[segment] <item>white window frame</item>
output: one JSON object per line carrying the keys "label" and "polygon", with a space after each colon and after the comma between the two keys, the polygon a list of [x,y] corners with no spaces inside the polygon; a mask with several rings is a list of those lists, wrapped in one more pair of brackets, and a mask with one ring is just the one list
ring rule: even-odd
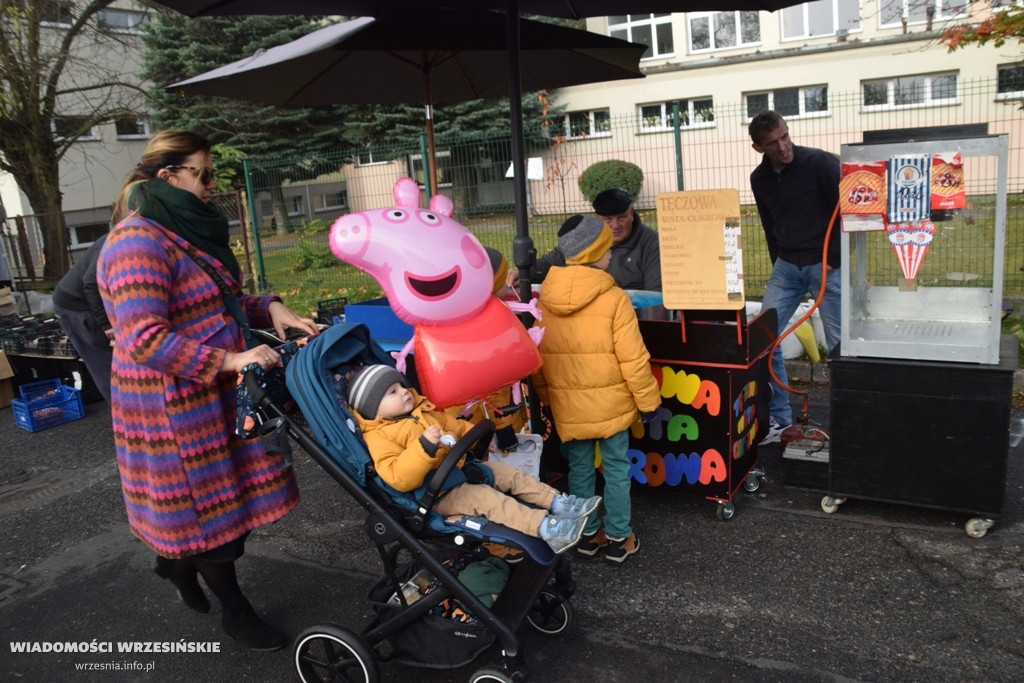
{"label": "white window frame", "polygon": [[[912,74],[882,79],[871,79],[861,81],[861,105],[862,111],[880,111],[954,105],[960,102],[960,81],[958,71],[925,74]],[[898,80],[913,78],[925,78],[925,91],[923,101],[897,105],[894,101]],[[932,96],[933,83],[940,78],[945,78],[951,76],[956,78],[956,94],[952,97],[940,98]],[[887,87],[886,103],[881,104],[865,104],[865,87],[869,85],[885,83]]]}
{"label": "white window frame", "polygon": [[[796,119],[828,117],[831,112],[829,102],[829,92],[827,84],[815,84],[803,86],[781,87],[768,90],[749,91],[743,94],[743,103],[747,122],[752,118],[748,104],[749,97],[767,95],[767,106],[757,109],[770,109],[778,111],[782,108],[775,101],[775,95],[777,91],[786,90],[797,90],[798,109],[796,113],[785,111],[779,111],[787,120]],[[813,90],[817,90],[825,89],[826,108],[822,110],[808,111],[806,107],[809,93]]]}
{"label": "white window frame", "polygon": [[[715,126],[713,97],[709,95],[705,97],[691,98],[679,98],[680,108],[680,129],[711,128]],[[673,100],[665,102],[641,104],[637,106],[638,126],[640,133],[649,133],[671,131],[675,129],[672,124]],[[660,107],[659,119],[661,123],[648,123],[643,110],[652,107]],[[711,117],[706,120],[701,112],[706,110],[702,107],[695,110],[695,103],[703,103],[710,102]]]}
{"label": "white window frame", "polygon": [[[670,13],[649,13],[647,14],[637,14],[617,15],[625,17],[625,21],[612,23],[613,16],[608,18],[608,34],[612,37],[617,37],[632,42],[647,44],[643,41],[634,39],[633,32],[639,28],[650,28],[651,43],[640,60],[667,58],[675,55],[675,42],[672,30],[672,19]],[[666,52],[659,52],[659,28],[667,25],[672,48]]]}
{"label": "white window frame", "polygon": [[[55,140],[66,140],[66,138],[58,132],[58,126],[57,124],[59,119],[83,119],[88,118],[83,116],[65,115],[60,115],[54,117],[51,121],[51,130]],[[99,140],[95,133],[95,127],[93,126],[75,138],[74,142],[82,142]]]}
{"label": "white window frame", "polygon": [[[453,184],[451,180],[452,173],[451,172],[452,168],[451,164],[452,156],[451,150],[435,150],[435,164],[437,164],[438,188],[450,188]],[[426,190],[426,183],[419,180],[422,177],[424,181],[429,180],[426,173],[426,169],[422,162],[422,155],[418,153],[408,155],[408,169],[411,177],[417,181],[421,190]],[[444,173],[440,172],[442,168],[446,168],[448,172]],[[417,162],[420,164],[417,171]]]}
{"label": "white window frame", "polygon": [[60,11],[59,14],[62,16],[66,15],[69,21],[51,21],[41,20],[40,25],[45,27],[60,28],[70,28],[74,20],[74,3],[69,1],[63,1],[55,3]]}
{"label": "white window frame", "polygon": [[[382,165],[394,162],[390,159],[378,160],[374,159],[374,151],[369,149],[357,153],[356,160],[356,166],[362,167]],[[363,160],[364,155],[368,156],[368,161]]]}
{"label": "white window frame", "polygon": [[[148,20],[148,15],[146,12],[108,7],[97,12],[96,19],[98,28],[103,31],[126,34],[139,35],[143,33],[141,26]],[[127,26],[111,25],[105,25],[105,20],[107,16],[128,17],[131,19],[137,19],[136,23]]]}
{"label": "white window frame", "polygon": [[[149,139],[153,134],[152,126],[149,117],[145,115],[137,115],[135,118],[137,126],[143,131],[140,133],[124,134],[117,131],[117,121],[114,122],[115,128],[116,139],[121,140],[134,140]],[[124,119],[128,119],[132,117],[121,117]]]}
{"label": "white window frame", "polygon": [[992,11],[1004,11],[1011,8],[1017,7],[1019,8],[1024,7],[1024,0],[990,0],[990,7]]}
{"label": "white window frame", "polygon": [[997,91],[996,100],[1015,100],[1019,101],[1024,95],[1024,81],[1020,86],[1017,90],[999,90],[999,81],[998,74],[1004,70],[1017,69],[1024,71],[1024,63],[1015,63],[1011,64],[1003,64],[997,66]]}
{"label": "white window frame", "polygon": [[[745,12],[738,10],[734,11],[712,11],[687,13],[688,49],[693,54],[708,53],[718,51],[750,47],[761,44],[760,26],[758,26],[758,37],[756,41],[744,42],[742,31],[743,26],[741,16]],[[714,44],[715,33],[714,28],[714,17],[719,14],[732,14],[736,30],[737,44],[720,47]],[[708,48],[695,48],[693,44],[693,22],[702,19],[707,19],[709,26],[708,34],[711,44]],[[753,14],[757,15],[756,10]]]}
{"label": "white window frame", "polygon": [[[340,189],[335,191],[327,193],[318,193],[313,195],[313,201],[314,205],[313,209],[314,213],[330,211],[340,209],[345,209],[348,207],[347,190]],[[343,201],[339,204],[326,204],[325,198],[339,196]]]}
{"label": "white window frame", "polygon": [[302,194],[286,196],[283,198],[286,208],[287,216],[292,217],[301,216],[305,215],[304,206],[304,198]]}
{"label": "white window frame", "polygon": [[[907,17],[907,25],[925,24],[928,20],[926,15],[921,12],[931,3],[935,3],[935,12],[932,18],[933,22],[945,21],[950,19],[965,18],[968,14],[970,4],[969,0],[879,0],[877,11],[879,28],[890,28],[903,27],[903,17]],[[902,5],[902,11],[898,15],[894,12],[888,12],[887,4]],[[920,18],[911,18],[912,10]],[[960,7],[956,8],[955,3],[963,3]],[[949,5],[954,5],[954,9],[950,9]]]}
{"label": "white window frame", "polygon": [[[846,33],[859,33],[862,28],[859,0],[814,0],[816,1],[791,6],[780,10],[780,35],[783,42],[793,40],[801,40],[835,35],[840,31],[846,31]],[[832,30],[826,33],[810,33],[812,13],[825,6],[831,6]],[[851,6],[844,9],[854,9],[857,16],[856,25],[840,25],[841,6],[845,4]],[[795,14],[799,14],[801,25],[803,29],[800,34],[787,35],[787,24]]]}
{"label": "white window frame", "polygon": [[[580,110],[568,112],[564,115],[564,127],[565,137],[570,140],[580,140],[592,138],[598,138],[611,137],[612,133],[610,122],[610,108],[599,108],[590,110]],[[589,132],[581,135],[574,135],[572,125],[572,117],[582,115],[587,119],[589,126]],[[607,122],[607,130],[598,129],[605,127],[597,124],[598,118],[598,114],[605,114],[601,118]]]}

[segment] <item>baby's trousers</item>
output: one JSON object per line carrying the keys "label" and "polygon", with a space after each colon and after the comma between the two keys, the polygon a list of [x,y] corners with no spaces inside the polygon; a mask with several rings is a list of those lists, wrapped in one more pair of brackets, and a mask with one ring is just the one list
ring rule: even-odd
{"label": "baby's trousers", "polygon": [[546,516],[557,492],[554,488],[510,465],[491,461],[484,464],[494,473],[494,485],[463,483],[451,489],[434,505],[434,510],[443,516],[458,515],[477,515],[534,537],[538,536],[541,523]]}

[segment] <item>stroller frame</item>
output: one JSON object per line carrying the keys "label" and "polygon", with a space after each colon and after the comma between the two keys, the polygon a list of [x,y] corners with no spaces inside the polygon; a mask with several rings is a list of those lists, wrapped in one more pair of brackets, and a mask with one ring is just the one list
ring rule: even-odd
{"label": "stroller frame", "polygon": [[[482,421],[452,448],[444,463],[433,473],[426,493],[413,513],[387,501],[388,494],[375,485],[372,461],[367,454],[366,487],[311,434],[288,415],[260,385],[252,372],[243,379],[265,426],[275,426],[271,444],[264,436],[267,447],[290,449],[282,434],[289,436],[366,510],[365,531],[377,548],[386,574],[401,600],[402,611],[383,622],[378,616],[360,635],[332,622],[306,628],[293,642],[293,660],[302,681],[363,681],[367,683],[379,680],[378,662],[390,661],[379,649],[391,635],[422,617],[448,597],[456,599],[492,633],[502,648],[501,667],[486,667],[475,672],[470,681],[526,681],[530,675],[517,631],[525,620],[541,634],[558,635],[566,631],[575,616],[569,599],[576,590],[566,557],[554,554],[544,542],[488,521],[481,534],[460,531],[431,537],[432,531],[424,523],[439,489],[450,471],[471,446],[482,442],[484,451],[494,428],[489,420]],[[507,584],[489,608],[443,565],[435,553],[444,548],[472,549],[474,543],[488,540],[495,541],[510,540],[524,549],[522,559],[513,565]],[[442,585],[410,605],[405,601],[396,571],[399,567],[397,558],[404,549],[414,563],[430,572]]]}

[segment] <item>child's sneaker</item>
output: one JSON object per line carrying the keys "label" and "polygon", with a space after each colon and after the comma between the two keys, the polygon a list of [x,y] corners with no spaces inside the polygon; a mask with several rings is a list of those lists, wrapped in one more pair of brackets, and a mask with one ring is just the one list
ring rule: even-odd
{"label": "child's sneaker", "polygon": [[609,561],[617,563],[622,563],[629,556],[639,551],[640,545],[639,540],[635,533],[631,533],[629,537],[625,538],[619,538],[607,537],[608,542],[608,546],[605,552],[605,558]]}
{"label": "child's sneaker", "polygon": [[576,547],[577,554],[588,557],[592,557],[597,554],[599,550],[608,546],[608,540],[604,528],[602,527],[590,534],[583,533],[580,543]]}
{"label": "child's sneaker", "polygon": [[570,494],[563,494],[557,494],[554,502],[551,507],[551,515],[557,517],[572,518],[587,517],[598,508],[602,500],[601,496],[596,496],[589,498],[583,498]]}
{"label": "child's sneaker", "polygon": [[540,537],[545,540],[555,553],[563,553],[578,543],[586,523],[586,518],[578,518],[556,517],[549,515],[542,521],[539,532]]}

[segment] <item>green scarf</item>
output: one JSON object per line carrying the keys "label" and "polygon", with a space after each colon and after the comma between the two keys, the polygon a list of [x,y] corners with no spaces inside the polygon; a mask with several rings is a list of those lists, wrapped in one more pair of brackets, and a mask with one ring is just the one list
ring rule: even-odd
{"label": "green scarf", "polygon": [[230,230],[227,218],[212,204],[204,202],[191,192],[177,188],[162,179],[152,178],[138,183],[129,193],[126,205],[144,217],[152,220],[181,237],[198,249],[216,258],[229,270],[236,280],[240,280],[240,266],[230,247]]}

